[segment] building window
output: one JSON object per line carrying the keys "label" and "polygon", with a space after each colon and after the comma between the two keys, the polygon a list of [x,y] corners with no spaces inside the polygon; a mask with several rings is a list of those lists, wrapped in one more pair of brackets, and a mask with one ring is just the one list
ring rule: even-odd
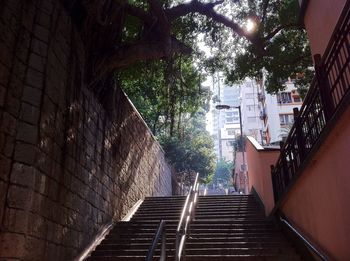
{"label": "building window", "polygon": [[226,117],[225,121],[226,119],[226,123],[234,123],[234,117]]}
{"label": "building window", "polygon": [[247,120],[248,123],[255,123],[256,121],[256,117],[248,117]]}
{"label": "building window", "polygon": [[230,135],[235,135],[235,130],[233,129],[227,129],[227,134]]}
{"label": "building window", "polygon": [[225,117],[226,124],[227,123],[238,123],[239,121],[239,117],[238,112],[226,112]]}
{"label": "building window", "polygon": [[252,93],[246,93],[245,96],[245,98],[252,99],[254,98],[254,94]]}
{"label": "building window", "polygon": [[288,125],[293,124],[294,120],[294,118],[292,114],[280,114],[280,124],[283,125]]}
{"label": "building window", "polygon": [[239,112],[238,114],[238,111],[229,111],[231,112],[226,112],[225,115],[227,117],[238,116]]}
{"label": "building window", "polygon": [[234,146],[234,141],[228,141],[227,140],[226,145],[230,147]]}
{"label": "building window", "polygon": [[277,100],[279,104],[285,104],[292,103],[292,99],[291,94],[290,92],[281,92],[283,93],[278,93],[277,96]]}
{"label": "building window", "polygon": [[256,106],[252,105],[247,105],[247,111],[253,111],[254,110]]}

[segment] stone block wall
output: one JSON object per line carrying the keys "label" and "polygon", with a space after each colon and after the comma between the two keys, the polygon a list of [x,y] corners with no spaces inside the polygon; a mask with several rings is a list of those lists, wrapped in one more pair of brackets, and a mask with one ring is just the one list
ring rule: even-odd
{"label": "stone block wall", "polygon": [[163,152],[145,124],[122,91],[117,90],[112,98],[113,110],[107,111],[84,84],[85,60],[82,43],[74,26],[58,0],[5,0],[1,2],[0,17],[0,260],[72,260],[94,237],[101,226],[113,220],[118,220],[141,198],[148,196],[171,195],[171,171],[164,158]]}

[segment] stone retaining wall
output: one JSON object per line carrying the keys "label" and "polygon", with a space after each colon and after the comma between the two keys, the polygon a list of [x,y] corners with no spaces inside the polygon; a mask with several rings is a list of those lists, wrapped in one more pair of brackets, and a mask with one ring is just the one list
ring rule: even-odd
{"label": "stone retaining wall", "polygon": [[0,217],[0,260],[71,260],[88,244],[103,224],[120,219],[137,200],[146,196],[171,195],[171,171],[164,158],[163,152],[145,124],[122,91],[116,91],[112,100],[114,105],[111,111],[107,111],[84,84],[85,59],[82,44],[73,24],[58,1],[1,0],[0,19]]}

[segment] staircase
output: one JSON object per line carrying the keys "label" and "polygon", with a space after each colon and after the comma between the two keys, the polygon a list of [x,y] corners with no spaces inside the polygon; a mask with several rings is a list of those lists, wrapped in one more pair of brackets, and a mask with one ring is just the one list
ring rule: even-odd
{"label": "staircase", "polygon": [[[111,260],[115,261],[140,260],[144,261],[160,220],[166,220],[167,245],[167,249],[171,249],[168,254],[174,256],[175,242],[175,234],[185,200],[185,197],[151,197],[145,199],[137,211],[133,216],[129,222],[118,222],[106,237],[87,260],[94,261],[107,261]],[[159,255],[159,250],[155,253]]]}
{"label": "staircase", "polygon": [[196,210],[195,219],[191,224],[189,237],[186,244],[186,254],[187,260],[195,261],[206,260],[279,260],[300,260],[300,257],[296,254],[295,250],[273,223],[265,218],[264,212],[258,204],[253,195],[229,195],[225,196],[207,196],[199,197]]}
{"label": "staircase", "polygon": [[[190,233],[186,245],[186,261],[225,260],[301,260],[291,245],[273,223],[265,218],[264,213],[252,195],[231,195],[227,196],[199,196],[195,216],[190,227]],[[119,222],[88,259],[92,261],[109,260],[144,260],[160,219],[166,220],[167,245],[167,260],[174,260],[175,234],[177,225],[185,199],[185,197],[156,197],[154,198],[146,198],[138,210],[129,222]],[[158,249],[156,256],[160,254]],[[155,257],[154,260],[159,260]]]}

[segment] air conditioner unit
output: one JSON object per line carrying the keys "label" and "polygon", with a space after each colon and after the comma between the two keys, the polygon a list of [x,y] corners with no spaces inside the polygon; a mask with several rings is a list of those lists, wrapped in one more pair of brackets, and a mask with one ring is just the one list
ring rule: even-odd
{"label": "air conditioner unit", "polygon": [[245,164],[241,164],[241,169],[239,169],[243,172],[247,171],[247,165]]}

